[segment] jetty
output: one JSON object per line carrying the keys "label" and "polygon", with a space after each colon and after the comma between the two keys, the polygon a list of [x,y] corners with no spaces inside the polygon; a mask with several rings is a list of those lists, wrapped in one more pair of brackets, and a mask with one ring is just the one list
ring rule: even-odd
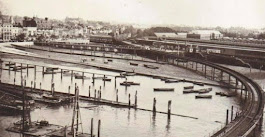
{"label": "jetty", "polygon": [[[95,97],[89,96],[79,95],[80,100],[83,101],[87,102],[91,102],[99,104],[109,105],[109,106],[133,108],[137,106],[134,104],[132,104],[121,102],[111,100],[103,99],[99,96]],[[28,87],[24,87],[24,90],[28,92],[27,96],[33,99],[38,102],[42,103],[55,104],[53,103],[55,102],[50,100],[52,99],[45,99],[41,98],[39,100],[36,96],[40,97],[40,95],[47,94],[51,94],[52,92],[52,91],[33,88]],[[62,92],[56,91],[54,90],[53,92],[54,96],[59,98],[60,101],[56,101],[59,103],[54,103],[57,105],[66,104],[64,103],[69,103],[73,100],[74,94],[66,92]],[[4,83],[0,83],[0,87],[3,91],[8,92],[15,95],[20,96],[22,95],[22,87],[17,85],[10,84]]]}

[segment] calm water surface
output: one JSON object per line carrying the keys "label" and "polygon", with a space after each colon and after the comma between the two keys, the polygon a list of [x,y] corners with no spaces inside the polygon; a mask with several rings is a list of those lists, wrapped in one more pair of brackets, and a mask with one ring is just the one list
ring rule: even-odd
{"label": "calm water surface", "polygon": [[[133,137],[137,136],[142,137],[148,137],[152,136],[159,137],[163,136],[172,137],[189,137],[208,136],[215,130],[219,129],[224,125],[226,114],[226,109],[230,109],[233,104],[235,112],[239,107],[238,100],[235,98],[230,98],[215,96],[215,92],[227,90],[217,87],[211,87],[214,89],[208,94],[213,95],[213,99],[195,99],[195,94],[182,94],[183,88],[185,86],[194,85],[191,83],[165,83],[159,79],[153,79],[152,77],[140,76],[129,76],[127,81],[132,81],[140,83],[140,86],[133,86],[125,88],[126,87],[118,85],[126,79],[117,78],[117,87],[114,86],[114,76],[120,75],[117,72],[105,71],[87,67],[82,67],[69,64],[57,64],[50,62],[39,62],[22,59],[13,59],[14,61],[21,62],[25,62],[38,65],[44,64],[51,67],[57,67],[67,69],[73,69],[79,71],[86,71],[85,76],[90,77],[90,79],[82,80],[73,78],[72,82],[70,76],[65,76],[61,79],[60,73],[54,74],[55,91],[68,92],[68,86],[71,86],[71,93],[74,93],[74,85],[76,82],[79,87],[81,95],[88,95],[88,87],[91,86],[91,95],[94,96],[94,89],[99,90],[101,85],[102,91],[102,98],[112,100],[116,100],[116,89],[119,89],[119,101],[124,102],[128,102],[128,95],[131,94],[131,102],[134,103],[134,97],[136,90],[138,93],[138,108],[152,109],[153,100],[154,96],[157,100],[157,111],[167,112],[167,106],[168,100],[172,100],[172,104],[171,108],[172,113],[190,116],[198,118],[199,119],[193,119],[175,116],[171,116],[171,120],[167,121],[167,115],[163,114],[158,114],[154,118],[151,112],[124,108],[117,108],[103,105],[88,109],[83,107],[96,105],[83,102],[80,105],[84,132],[90,132],[90,122],[91,118],[94,118],[94,125],[97,125],[97,120],[100,119],[102,124],[101,132],[102,136],[117,137],[122,137],[124,136]],[[36,109],[31,112],[32,121],[41,120],[49,120],[50,123],[58,124],[63,126],[71,124],[73,109],[72,105],[68,105],[57,107],[48,107],[44,105],[41,109]],[[36,79],[34,75],[34,69],[29,69],[29,75],[26,74],[26,70],[23,69],[22,76],[26,78],[28,87],[30,87],[30,81],[36,81],[36,88],[39,88],[39,83],[42,82],[42,89],[50,90],[51,88],[52,75],[46,75],[42,76],[42,67],[37,67]],[[16,135],[3,130],[14,122],[20,119],[20,116],[0,116],[1,123],[0,132],[4,136],[16,136]],[[21,73],[12,71],[9,74],[8,70],[3,70],[1,73],[1,80],[5,83],[13,83],[14,77],[16,77],[16,84],[20,84]],[[106,82],[105,87],[102,80],[96,80],[94,87],[92,84],[92,73],[96,73],[96,76],[102,76],[105,74],[109,78],[111,78],[111,82]],[[161,87],[175,88],[175,92],[153,92],[153,88],[163,88]],[[207,88],[211,86],[196,86],[195,84],[194,89]],[[94,132],[98,131],[94,128]]]}

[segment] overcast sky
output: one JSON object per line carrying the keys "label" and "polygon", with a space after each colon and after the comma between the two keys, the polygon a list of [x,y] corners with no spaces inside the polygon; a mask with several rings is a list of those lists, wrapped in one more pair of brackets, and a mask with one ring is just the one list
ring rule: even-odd
{"label": "overcast sky", "polygon": [[79,17],[90,20],[110,21],[130,23],[136,23],[153,25],[156,24],[173,24],[178,25],[201,26],[213,26],[211,27],[219,26],[226,27],[235,26],[239,26],[251,28],[258,28],[265,27],[265,0],[0,0],[5,7],[5,12],[12,15],[29,16],[37,15],[39,17],[45,17],[61,19],[65,18],[66,16],[71,17]]}

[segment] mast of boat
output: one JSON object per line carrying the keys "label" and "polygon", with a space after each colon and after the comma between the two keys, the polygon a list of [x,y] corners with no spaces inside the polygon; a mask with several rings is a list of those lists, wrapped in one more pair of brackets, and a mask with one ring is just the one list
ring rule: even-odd
{"label": "mast of boat", "polygon": [[29,125],[31,125],[31,119],[30,112],[27,99],[26,100],[27,94],[25,89],[24,89],[26,85],[26,79],[24,82],[24,86],[23,84],[23,80],[21,81],[22,83],[22,106],[23,104],[22,109],[22,128],[21,132],[23,137],[24,137],[24,132],[28,130]]}
{"label": "mast of boat", "polygon": [[[78,135],[79,123],[81,127],[81,132],[83,135],[83,129],[82,125],[81,114],[79,108],[79,89],[77,85],[75,88],[75,92],[74,107],[72,120],[71,133],[73,136],[74,137],[76,135]],[[80,119],[80,124],[79,122]],[[75,126],[76,124],[76,128]]]}

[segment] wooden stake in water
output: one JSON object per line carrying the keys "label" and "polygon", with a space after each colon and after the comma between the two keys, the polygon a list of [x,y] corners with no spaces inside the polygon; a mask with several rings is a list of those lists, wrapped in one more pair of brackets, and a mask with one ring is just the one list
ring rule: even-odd
{"label": "wooden stake in water", "polygon": [[91,137],[93,137],[93,117],[91,120]]}
{"label": "wooden stake in water", "polygon": [[118,90],[117,88],[116,95],[116,102],[118,102]]}
{"label": "wooden stake in water", "polygon": [[229,110],[227,108],[226,117],[226,124],[227,126],[228,122]]}
{"label": "wooden stake in water", "polygon": [[156,114],[156,98],[154,98],[153,101],[153,113]]}
{"label": "wooden stake in water", "polygon": [[[105,80],[106,76],[104,74],[104,78],[103,81],[105,87]],[[101,88],[101,86],[99,87]],[[101,90],[102,89],[100,89],[100,90]]]}
{"label": "wooden stake in water", "polygon": [[135,108],[137,108],[137,91],[136,89],[135,98]]}
{"label": "wooden stake in water", "polygon": [[131,105],[130,98],[130,93],[128,96],[128,102],[129,106],[128,104],[129,110]]}
{"label": "wooden stake in water", "polygon": [[90,94],[91,86],[89,86],[89,90],[88,97],[90,97]]}
{"label": "wooden stake in water", "polygon": [[92,82],[94,86],[95,83],[95,74],[93,74],[92,77]]}
{"label": "wooden stake in water", "polygon": [[62,80],[63,73],[63,69],[61,69],[61,78]]}
{"label": "wooden stake in water", "polygon": [[94,94],[94,99],[96,99],[96,88]]}
{"label": "wooden stake in water", "polygon": [[231,111],[231,122],[233,119],[233,106],[232,104]]}
{"label": "wooden stake in water", "polygon": [[116,87],[116,75],[115,77],[115,89]]}
{"label": "wooden stake in water", "polygon": [[171,113],[171,100],[169,100],[168,103],[168,119],[170,119]]}
{"label": "wooden stake in water", "polygon": [[100,137],[100,132],[101,120],[99,120],[98,123],[98,137]]}

